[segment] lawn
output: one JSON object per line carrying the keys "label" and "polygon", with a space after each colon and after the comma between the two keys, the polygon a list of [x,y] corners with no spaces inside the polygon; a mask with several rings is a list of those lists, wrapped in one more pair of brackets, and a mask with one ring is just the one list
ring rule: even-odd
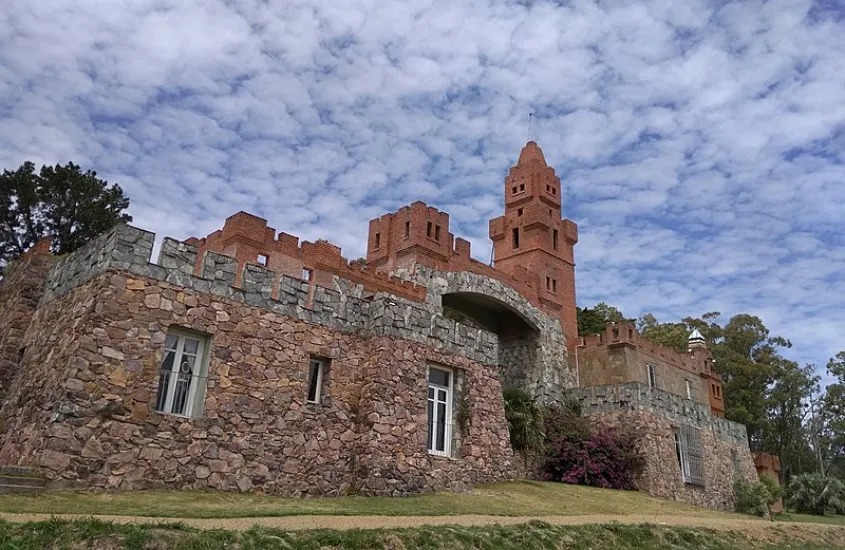
{"label": "lawn", "polygon": [[840,532],[813,533],[808,530],[759,536],[749,533],[650,525],[627,525],[554,526],[537,521],[519,525],[475,527],[440,526],[397,530],[335,530],[287,531],[255,527],[246,531],[199,530],[177,525],[123,525],[92,520],[52,521],[16,524],[0,521],[0,550],[24,550],[96,548],[102,550],[224,549],[245,548],[256,550],[284,549],[295,550],[319,549],[324,550],[595,550],[782,550],[800,548],[804,550],[843,549]]}
{"label": "lawn", "polygon": [[808,523],[820,523],[845,526],[845,516],[837,515],[830,515],[822,516],[793,513],[783,512],[784,513],[775,514],[775,519],[778,521]]}
{"label": "lawn", "polygon": [[52,492],[40,495],[0,495],[0,512],[57,514],[62,513],[101,515],[128,515],[152,517],[223,518],[305,515],[374,515],[397,516],[488,515],[511,516],[587,515],[600,514],[625,515],[728,516],[715,511],[651,497],[639,492],[609,490],[556,483],[523,481],[480,486],[468,494],[438,493],[405,497],[375,497],[285,498],[263,495],[216,492],[172,491],[145,491],[118,493],[72,492]]}

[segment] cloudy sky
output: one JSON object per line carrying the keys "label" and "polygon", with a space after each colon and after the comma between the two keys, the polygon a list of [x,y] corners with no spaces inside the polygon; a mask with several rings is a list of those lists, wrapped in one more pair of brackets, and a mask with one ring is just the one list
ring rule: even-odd
{"label": "cloudy sky", "polygon": [[845,345],[845,11],[842,0],[697,1],[591,0],[422,0],[408,3],[363,0],[4,0],[0,18],[0,168],[13,169],[27,159],[39,164],[73,161],[122,186],[131,198],[135,225],[179,238],[210,233],[227,215],[243,209],[266,217],[274,227],[308,239],[327,238],[342,246],[347,258],[362,256],[368,220],[419,198],[451,214],[453,233],[470,238],[476,258],[489,259],[486,221],[502,212],[504,175],[527,138],[527,113],[536,113],[535,137],[564,182],[564,214],[580,225],[577,280],[580,306],[607,300],[632,316],[651,310],[663,321],[710,311],[758,313],[772,330],[794,340],[790,358],[821,363]]}

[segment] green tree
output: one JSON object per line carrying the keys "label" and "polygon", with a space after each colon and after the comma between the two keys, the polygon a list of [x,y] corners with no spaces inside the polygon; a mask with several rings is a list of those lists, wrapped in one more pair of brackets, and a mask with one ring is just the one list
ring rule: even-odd
{"label": "green tree", "polygon": [[61,254],[74,251],[90,239],[119,223],[132,221],[132,217],[123,212],[129,205],[129,201],[118,184],[109,185],[105,180],[97,178],[96,172],[90,170],[84,171],[72,162],[66,165],[42,166],[40,172],[36,173],[34,163],[26,162],[14,171],[4,170],[0,178],[0,270],[46,235],[52,237],[52,249],[54,253]]}
{"label": "green tree", "polygon": [[528,454],[543,451],[545,439],[543,411],[530,394],[519,388],[511,387],[503,389],[504,406],[506,419],[508,424],[512,448],[521,453],[527,459]]}
{"label": "green tree", "polygon": [[608,322],[618,322],[626,320],[624,316],[620,310],[601,301],[592,308],[577,308],[577,319],[579,336],[584,336],[603,333]]}

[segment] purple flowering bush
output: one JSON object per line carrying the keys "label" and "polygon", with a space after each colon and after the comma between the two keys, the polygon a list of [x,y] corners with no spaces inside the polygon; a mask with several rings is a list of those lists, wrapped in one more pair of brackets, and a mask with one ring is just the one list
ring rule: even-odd
{"label": "purple flowering bush", "polygon": [[630,490],[635,489],[634,480],[640,466],[640,459],[636,452],[633,438],[628,437],[611,430],[603,431],[594,430],[573,406],[549,411],[546,417],[547,453],[544,469],[545,480],[607,488]]}

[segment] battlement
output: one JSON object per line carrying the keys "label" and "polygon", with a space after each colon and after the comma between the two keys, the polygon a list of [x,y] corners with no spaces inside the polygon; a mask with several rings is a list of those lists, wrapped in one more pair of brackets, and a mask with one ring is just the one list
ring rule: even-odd
{"label": "battlement", "polygon": [[[213,295],[344,332],[391,336],[419,342],[455,353],[486,364],[495,364],[498,356],[498,335],[442,316],[442,309],[431,304],[408,299],[392,292],[370,291],[352,279],[334,275],[330,286],[319,286],[315,282],[279,274],[263,266],[247,263],[242,265],[233,257],[207,250],[200,255],[198,247],[170,238],[164,238],[157,263],[150,262],[155,237],[153,233],[126,225],[119,225],[92,240],[75,252],[60,259],[48,274],[39,308],[110,270],[120,270],[151,279],[165,282],[184,289]],[[369,278],[369,272],[361,267],[343,263],[349,274],[367,273],[360,278]],[[326,251],[325,244],[314,243],[317,251]],[[399,288],[417,287],[403,281]],[[198,264],[200,274],[194,274]]]}
{"label": "battlement", "polygon": [[718,380],[722,380],[720,376],[712,370],[712,358],[706,350],[691,350],[685,353],[655,343],[640,334],[633,323],[624,322],[616,323],[611,322],[606,325],[605,333],[590,335],[580,338],[579,348],[584,349],[584,354],[588,354],[592,351],[614,347],[629,346],[650,357],[660,360],[684,370]]}
{"label": "battlement", "polygon": [[314,282],[319,285],[331,287],[334,276],[349,280],[364,287],[366,291],[391,293],[415,301],[425,301],[425,288],[394,277],[363,265],[356,261],[351,262],[343,256],[341,248],[326,240],[299,243],[298,237],[282,232],[276,233],[276,229],[268,227],[266,219],[244,212],[239,212],[226,219],[224,227],[203,238],[188,238],[184,243],[197,247],[198,253],[194,273],[198,276],[201,272],[201,259],[204,252],[211,251],[234,258],[239,266],[235,284],[240,284],[242,272],[246,264],[255,264],[275,271],[279,277],[284,275]]}

